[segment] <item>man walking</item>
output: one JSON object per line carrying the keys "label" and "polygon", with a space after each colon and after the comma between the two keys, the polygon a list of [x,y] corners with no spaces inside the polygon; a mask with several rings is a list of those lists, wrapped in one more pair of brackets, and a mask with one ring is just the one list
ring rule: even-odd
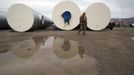
{"label": "man walking", "polygon": [[86,13],[84,12],[80,17],[80,25],[79,23],[80,27],[80,31],[79,29],[78,34],[78,36],[83,29],[83,35],[86,35],[86,31],[87,23]]}

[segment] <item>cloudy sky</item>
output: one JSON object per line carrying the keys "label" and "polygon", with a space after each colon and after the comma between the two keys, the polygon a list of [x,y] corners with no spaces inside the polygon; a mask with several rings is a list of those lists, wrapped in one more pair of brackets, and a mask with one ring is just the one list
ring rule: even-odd
{"label": "cloudy sky", "polygon": [[[110,9],[112,13],[112,17],[115,18],[125,18],[134,17],[134,0],[69,0],[75,2],[80,8],[83,11],[90,5],[96,2],[102,2],[106,4],[108,6],[109,6]],[[28,6],[41,13],[44,15],[45,15],[50,18],[52,17],[52,13],[53,9],[56,5],[57,4],[62,1],[65,1],[63,0],[0,0],[0,9],[1,11],[5,11],[6,12],[10,6],[16,3],[22,3],[27,5]]]}

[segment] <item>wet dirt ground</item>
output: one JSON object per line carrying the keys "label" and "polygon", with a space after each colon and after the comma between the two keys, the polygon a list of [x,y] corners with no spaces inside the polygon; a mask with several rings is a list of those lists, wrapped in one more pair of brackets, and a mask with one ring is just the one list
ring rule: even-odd
{"label": "wet dirt ground", "polygon": [[98,32],[92,31],[87,31],[87,35],[85,36],[81,35],[77,35],[77,31],[45,31],[43,30],[30,32],[22,33],[14,32],[10,32],[10,30],[6,30],[0,31],[0,75],[134,75],[134,29],[130,28],[121,28],[119,29],[115,29],[111,31],[107,30],[108,31],[102,31]]}

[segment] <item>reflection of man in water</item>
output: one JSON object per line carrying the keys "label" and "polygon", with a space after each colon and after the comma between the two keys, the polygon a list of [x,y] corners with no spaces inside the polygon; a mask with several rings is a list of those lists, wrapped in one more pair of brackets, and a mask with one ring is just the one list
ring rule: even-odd
{"label": "reflection of man in water", "polygon": [[79,26],[80,24],[80,29],[78,33],[78,36],[82,30],[84,30],[83,33],[83,35],[86,35],[86,31],[87,23],[86,13],[84,12],[80,17],[80,22]]}
{"label": "reflection of man in water", "polygon": [[65,51],[69,51],[70,49],[70,44],[69,40],[64,40],[64,42],[62,46],[62,47],[64,50]]}
{"label": "reflection of man in water", "polygon": [[79,54],[81,58],[84,58],[85,51],[83,47],[79,46]]}

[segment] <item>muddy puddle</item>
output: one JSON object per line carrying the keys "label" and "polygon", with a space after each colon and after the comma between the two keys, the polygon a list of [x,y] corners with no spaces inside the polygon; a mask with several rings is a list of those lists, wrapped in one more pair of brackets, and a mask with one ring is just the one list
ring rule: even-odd
{"label": "muddy puddle", "polygon": [[50,36],[48,37],[38,37],[30,38],[14,39],[10,39],[2,41],[0,41],[0,75],[98,75],[97,64],[98,63],[96,59],[86,54],[87,50],[82,47],[78,41],[67,39],[62,38],[60,37]]}

